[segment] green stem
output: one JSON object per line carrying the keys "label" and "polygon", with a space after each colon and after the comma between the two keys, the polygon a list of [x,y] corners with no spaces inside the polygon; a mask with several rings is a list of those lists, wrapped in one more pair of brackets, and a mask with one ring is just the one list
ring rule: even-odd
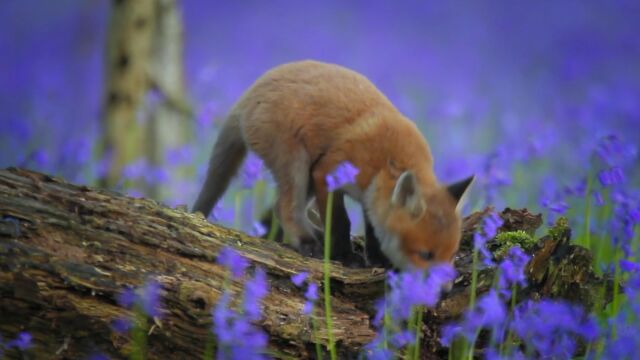
{"label": "green stem", "polygon": [[476,296],[476,292],[478,273],[477,269],[478,263],[478,250],[474,248],[472,255],[472,273],[471,292],[470,296],[469,309],[472,309],[475,305]]}
{"label": "green stem", "polygon": [[253,215],[254,219],[258,219],[262,210],[258,205],[265,203],[264,198],[265,188],[266,184],[264,180],[258,180],[255,185],[253,191],[253,197],[254,201],[253,210]]}
{"label": "green stem", "polygon": [[322,359],[322,349],[317,337],[318,335],[318,327],[317,320],[313,313],[314,313],[315,307],[312,310],[311,315],[312,325],[312,329],[315,342],[316,358],[318,359]]}
{"label": "green stem", "polygon": [[133,343],[133,349],[129,359],[136,360],[141,360],[145,359],[146,348],[147,342],[147,316],[141,308],[136,304],[134,312],[135,320],[132,337]]}
{"label": "green stem", "polygon": [[240,190],[235,193],[234,202],[234,229],[239,230],[241,226],[241,210],[242,204],[243,192],[244,191]]}
{"label": "green stem", "polygon": [[333,201],[333,192],[329,192],[328,196],[326,212],[326,220],[324,236],[324,292],[326,324],[328,340],[328,345],[330,352],[331,360],[335,360],[337,356],[333,337],[331,313],[330,294],[330,265],[331,243],[331,225]]}
{"label": "green stem", "polygon": [[210,331],[208,334],[204,352],[203,356],[203,360],[210,360],[214,359],[214,351],[215,339],[213,334],[214,333]]}
{"label": "green stem", "polygon": [[584,240],[582,245],[591,251],[591,229],[590,231],[591,225],[591,218],[590,214],[591,208],[591,192],[593,184],[593,180],[591,175],[591,171],[589,171],[587,177],[587,185],[585,203],[585,217],[584,222],[585,220],[584,237],[583,235]]}
{"label": "green stem", "polygon": [[414,360],[419,360],[420,350],[421,330],[421,326],[423,318],[423,314],[424,310],[421,306],[419,306],[415,308],[417,312],[415,324],[415,342],[413,350],[413,354],[412,359]]}
{"label": "green stem", "polygon": [[274,210],[271,214],[271,227],[267,238],[268,238],[269,241],[274,241],[276,236],[279,225],[279,222],[277,218]]}

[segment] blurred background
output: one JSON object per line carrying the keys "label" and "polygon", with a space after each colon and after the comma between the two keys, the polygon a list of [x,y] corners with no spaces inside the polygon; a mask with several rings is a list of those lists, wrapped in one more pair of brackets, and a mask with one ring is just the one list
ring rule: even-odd
{"label": "blurred background", "polygon": [[[474,173],[477,177],[466,212],[486,206],[528,207],[552,217],[563,214],[580,224],[584,209],[603,203],[602,196],[638,199],[638,145],[640,141],[640,2],[633,0],[590,1],[339,1],[305,2],[301,1],[107,0],[3,1],[0,5],[0,167],[21,166],[60,176],[72,182],[104,187],[136,196],[150,197],[172,206],[184,204],[191,208],[203,179],[208,157],[224,115],[244,90],[267,69],[292,60],[313,59],[337,63],[361,72],[379,87],[402,112],[417,123],[432,146],[437,174],[444,181],[455,181]],[[272,203],[273,187],[268,172],[256,161],[249,161],[210,219],[257,234],[254,217]]]}

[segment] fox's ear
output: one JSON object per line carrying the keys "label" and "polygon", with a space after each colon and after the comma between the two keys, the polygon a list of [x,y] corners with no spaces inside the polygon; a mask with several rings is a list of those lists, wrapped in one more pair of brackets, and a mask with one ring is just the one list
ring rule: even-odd
{"label": "fox's ear", "polygon": [[415,175],[410,171],[406,171],[401,174],[396,183],[392,194],[391,201],[393,205],[403,207],[410,213],[412,217],[420,217],[426,209],[426,205],[424,201]]}
{"label": "fox's ear", "polygon": [[447,186],[447,190],[451,195],[457,203],[459,208],[463,202],[461,200],[467,192],[469,188],[475,177],[474,175],[473,175],[465,179],[449,185]]}

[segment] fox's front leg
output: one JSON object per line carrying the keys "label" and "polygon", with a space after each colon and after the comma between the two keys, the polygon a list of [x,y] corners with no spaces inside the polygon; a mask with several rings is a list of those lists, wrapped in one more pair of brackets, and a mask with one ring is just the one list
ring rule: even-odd
{"label": "fox's front leg", "polygon": [[373,227],[365,211],[363,209],[363,216],[365,228],[365,255],[366,261],[368,266],[375,267],[380,267],[388,269],[392,268],[392,265],[387,257],[382,253],[380,244],[378,239],[375,234]]}

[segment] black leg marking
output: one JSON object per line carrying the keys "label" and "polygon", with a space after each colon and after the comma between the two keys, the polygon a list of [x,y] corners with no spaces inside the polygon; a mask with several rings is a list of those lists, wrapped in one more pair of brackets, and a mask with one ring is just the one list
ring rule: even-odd
{"label": "black leg marking", "polygon": [[375,233],[370,221],[365,211],[363,211],[363,215],[365,226],[365,248],[367,263],[368,266],[375,267],[382,267],[389,270],[392,266],[390,262],[386,256],[382,253],[379,241],[375,235]]}

